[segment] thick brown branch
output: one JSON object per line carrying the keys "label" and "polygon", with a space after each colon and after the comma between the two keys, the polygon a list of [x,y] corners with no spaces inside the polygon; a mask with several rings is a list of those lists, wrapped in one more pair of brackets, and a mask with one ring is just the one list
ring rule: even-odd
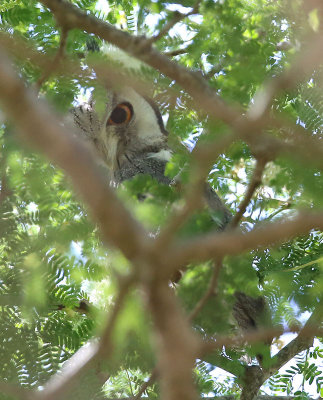
{"label": "thick brown branch", "polygon": [[[270,367],[263,369],[254,366],[246,367],[244,381],[243,390],[241,396],[245,400],[254,398],[263,383],[278,370],[300,352],[305,350],[312,346],[313,342],[313,337],[322,335],[323,330],[320,326],[322,323],[323,307],[321,302],[315,310],[303,328],[300,329],[297,337],[284,347],[272,360]],[[273,328],[269,329],[263,329],[247,333],[242,336],[232,337],[224,337],[218,336],[205,343],[203,347],[203,352],[209,352],[216,349],[220,349],[224,346],[229,347],[242,347],[247,343],[265,342],[272,339],[275,336],[279,336],[288,332],[293,332],[296,330],[286,331],[280,328]]]}
{"label": "thick brown branch", "polygon": [[293,237],[304,234],[313,229],[323,229],[323,213],[303,212],[292,220],[282,220],[278,222],[265,224],[262,227],[254,229],[247,233],[229,232],[225,232],[221,234],[209,234],[196,239],[188,240],[175,249],[173,254],[170,254],[170,259],[173,259],[174,264],[169,266],[169,274],[173,273],[175,268],[193,262],[199,262],[227,255],[236,255],[251,249],[260,247],[269,246],[288,240]]}
{"label": "thick brown branch", "polygon": [[76,189],[87,203],[94,219],[100,226],[104,239],[116,246],[130,259],[136,258],[146,247],[149,238],[140,224],[133,219],[131,215],[124,207],[108,184],[91,153],[82,142],[71,134],[69,130],[63,127],[59,120],[44,102],[39,101],[34,93],[26,87],[14,72],[10,63],[5,54],[1,52],[0,63],[0,77],[1,87],[0,98],[8,118],[14,123],[22,138],[49,157],[69,174]]}
{"label": "thick brown branch", "polygon": [[167,282],[152,282],[149,286],[149,304],[153,317],[155,325],[158,349],[159,360],[158,365],[158,371],[161,378],[161,389],[163,398],[171,400],[184,399],[193,400],[197,398],[197,394],[193,380],[192,371],[199,347],[197,338],[189,326],[185,317],[179,307],[172,289],[168,286]]}
{"label": "thick brown branch", "polygon": [[243,378],[242,389],[240,397],[240,400],[253,400],[256,396],[265,380],[264,375],[262,370],[259,366],[253,365],[249,365],[251,366],[246,366],[245,373]]}
{"label": "thick brown branch", "polygon": [[321,319],[323,312],[323,307],[321,302],[317,307],[303,328],[299,332],[297,337],[285,346],[272,360],[274,361],[268,369],[261,369],[258,367],[251,366],[246,368],[246,372],[244,380],[244,384],[241,396],[241,400],[252,400],[256,395],[264,382],[284,365],[299,353],[307,349],[313,345],[313,337],[322,334],[322,329],[320,329]]}

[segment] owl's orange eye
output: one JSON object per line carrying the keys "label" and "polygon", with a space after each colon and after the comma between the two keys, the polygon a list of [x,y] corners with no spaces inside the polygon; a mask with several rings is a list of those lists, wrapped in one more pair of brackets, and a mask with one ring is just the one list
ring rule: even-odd
{"label": "owl's orange eye", "polygon": [[132,119],[133,115],[133,108],[131,104],[127,102],[122,103],[118,104],[112,112],[108,120],[107,125],[118,125],[127,123]]}

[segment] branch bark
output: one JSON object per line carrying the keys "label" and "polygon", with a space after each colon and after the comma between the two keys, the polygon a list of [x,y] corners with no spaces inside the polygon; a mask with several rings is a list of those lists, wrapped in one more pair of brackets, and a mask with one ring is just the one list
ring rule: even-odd
{"label": "branch bark", "polygon": [[200,262],[228,255],[236,255],[255,248],[270,246],[289,240],[293,237],[307,233],[312,229],[323,229],[323,213],[304,212],[303,212],[293,219],[289,220],[283,219],[278,222],[264,224],[260,227],[254,229],[248,233],[228,232],[204,235],[199,238],[190,240],[183,242],[176,247],[170,255],[170,259],[174,262],[168,266],[168,271],[164,272],[171,275],[176,268],[189,263]]}
{"label": "branch bark", "polygon": [[57,68],[58,68],[61,61],[64,56],[64,53],[66,45],[68,33],[68,31],[64,29],[62,29],[59,47],[55,56],[52,62],[53,63],[50,63],[36,83],[36,86],[39,90],[43,84]]}
{"label": "branch bark", "polygon": [[160,32],[151,38],[150,40],[152,43],[157,41],[169,33],[170,30],[179,22],[190,16],[198,13],[199,6],[202,0],[198,0],[194,6],[192,10],[185,14],[182,13],[177,11],[174,12],[171,19],[167,22]]}
{"label": "branch bark", "polygon": [[323,306],[323,299],[322,296],[311,316],[308,320],[304,326],[300,331],[295,339],[294,339],[282,349],[279,352],[274,358],[275,362],[265,372],[266,379],[267,379],[296,355],[312,346],[314,337],[320,330],[320,325],[322,328]]}
{"label": "branch bark", "polygon": [[199,342],[188,323],[182,312],[179,308],[173,292],[166,282],[155,281],[151,283],[148,289],[149,299],[149,305],[154,319],[159,357],[158,372],[159,372],[162,395],[163,398],[173,400],[181,399],[196,400],[198,396],[196,390],[193,380],[192,370],[199,350]]}
{"label": "branch bark", "polygon": [[239,223],[246,209],[250,202],[252,197],[256,190],[261,184],[262,175],[266,165],[266,158],[259,158],[256,163],[255,168],[244,198],[238,208],[238,212],[234,216],[228,228],[235,228]]}

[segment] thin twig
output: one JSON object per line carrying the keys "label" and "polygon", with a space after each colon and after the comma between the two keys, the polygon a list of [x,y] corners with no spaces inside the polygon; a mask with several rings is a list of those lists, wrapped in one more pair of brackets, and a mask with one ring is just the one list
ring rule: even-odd
{"label": "thin twig", "polygon": [[179,49],[167,52],[164,52],[163,54],[169,57],[173,57],[179,55],[185,54],[189,51],[188,50],[187,48],[182,48],[184,49]]}
{"label": "thin twig", "polygon": [[174,11],[171,18],[164,26],[160,31],[159,33],[149,39],[150,43],[154,43],[166,35],[167,35],[170,30],[179,22],[190,16],[198,13],[199,7],[201,0],[198,0],[194,6],[192,10],[185,14],[178,11]]}
{"label": "thin twig", "polygon": [[215,74],[219,73],[223,68],[223,63],[219,62],[219,63],[215,65],[212,67],[211,68],[205,75],[206,78],[208,79],[212,78]]}
{"label": "thin twig", "polygon": [[275,362],[264,372],[268,379],[275,371],[279,369],[284,365],[291,359],[299,353],[307,349],[312,345],[314,336],[323,336],[322,322],[323,310],[323,299],[322,295],[319,303],[318,303],[313,312],[305,324],[303,328],[300,329],[298,336],[289,343],[276,354],[273,358]]}
{"label": "thin twig", "polygon": [[286,201],[288,202],[283,203],[280,208],[275,211],[269,215],[266,219],[266,221],[270,221],[276,216],[280,213],[291,208],[292,206],[292,202],[290,201]]}
{"label": "thin twig", "polygon": [[222,260],[221,260],[214,262],[213,268],[213,272],[208,288],[204,294],[200,299],[188,317],[189,321],[191,322],[193,321],[209,299],[210,298],[216,294],[216,289],[218,282],[219,274],[221,270],[222,266]]}
{"label": "thin twig", "polygon": [[143,384],[136,395],[133,400],[139,400],[146,391],[155,381],[158,375],[158,371],[157,368],[154,368],[154,369],[151,374],[151,375],[147,381]]}
{"label": "thin twig", "polygon": [[133,392],[131,380],[128,372],[128,369],[127,368],[125,369],[127,377],[129,383],[130,391],[133,398],[134,394]]}
{"label": "thin twig", "polygon": [[234,216],[230,223],[229,228],[234,228],[238,225],[240,221],[256,190],[261,184],[262,176],[264,170],[267,162],[265,158],[257,159],[255,168],[251,179],[244,197],[240,205],[239,205],[237,213]]}
{"label": "thin twig", "polygon": [[98,343],[94,341],[84,346],[73,355],[64,365],[61,371],[53,376],[45,385],[44,389],[41,393],[40,400],[55,400],[65,396],[70,389],[75,385],[83,374],[90,369],[95,366],[95,363],[101,360],[106,360],[111,354],[113,350],[113,347],[111,343],[111,335],[114,328],[116,320],[120,312],[130,288],[134,281],[132,277],[128,277],[128,279],[125,279],[119,289],[118,295],[110,314],[105,328]]}
{"label": "thin twig", "polygon": [[49,63],[47,67],[41,76],[36,83],[36,86],[39,90],[45,81],[52,75],[55,70],[59,68],[59,63],[60,65],[61,60],[64,56],[68,33],[68,29],[66,29],[63,27],[61,31],[61,33],[59,47],[53,60]]}
{"label": "thin twig", "polygon": [[321,34],[313,36],[308,36],[304,41],[305,44],[301,50],[301,51],[295,58],[289,69],[288,67],[280,74],[269,80],[254,96],[254,101],[249,108],[248,115],[249,119],[259,119],[269,111],[273,101],[281,92],[293,88],[302,79],[312,73],[313,67],[320,65],[321,55],[317,53],[322,51],[322,45]]}

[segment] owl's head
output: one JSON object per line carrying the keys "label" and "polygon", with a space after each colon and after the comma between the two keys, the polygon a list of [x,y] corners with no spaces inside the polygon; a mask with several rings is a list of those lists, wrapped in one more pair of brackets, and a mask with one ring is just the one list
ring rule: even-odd
{"label": "owl's head", "polygon": [[125,163],[129,162],[132,158],[144,153],[149,157],[167,157],[167,162],[171,154],[166,154],[167,146],[167,132],[164,126],[160,112],[153,102],[143,97],[130,88],[125,88],[116,93],[110,93],[110,98],[107,104],[107,110],[102,122],[101,129],[99,133],[99,141],[103,147],[102,151],[105,154],[108,165],[114,170],[121,167]]}
{"label": "owl's head", "polygon": [[93,142],[102,159],[114,173],[123,169],[128,168],[139,160],[141,160],[141,165],[144,159],[152,161],[154,159],[165,164],[171,158],[171,153],[167,145],[167,134],[159,109],[151,100],[144,97],[131,88],[126,87],[117,92],[108,92],[103,116],[96,113],[94,101],[76,108],[74,112],[74,119],[76,124],[80,129],[85,137]]}

